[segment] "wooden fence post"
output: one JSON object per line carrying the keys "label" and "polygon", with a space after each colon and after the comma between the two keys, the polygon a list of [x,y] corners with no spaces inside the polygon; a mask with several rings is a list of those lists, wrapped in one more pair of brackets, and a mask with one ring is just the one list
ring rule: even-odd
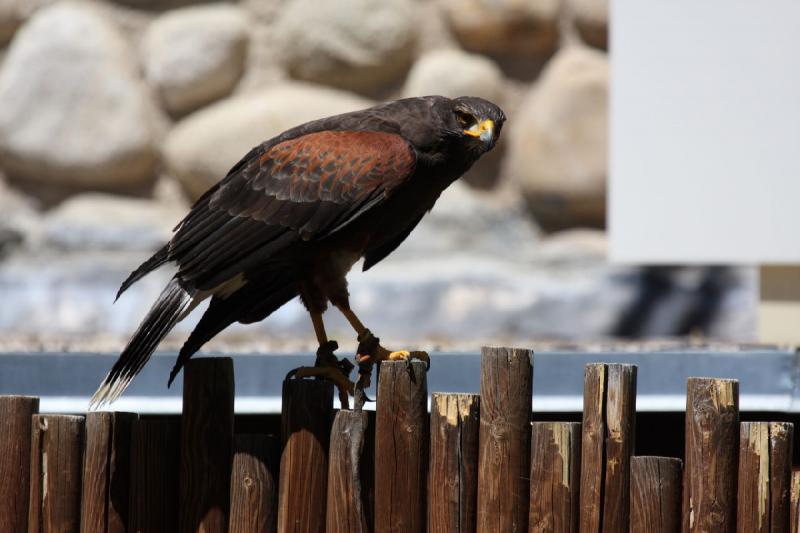
{"label": "wooden fence post", "polygon": [[739,426],[739,404],[738,381],[733,380],[706,378],[689,378],[687,386],[687,401],[685,431],[685,461],[682,504],[683,532],[711,532],[728,533],[735,530],[736,516],[736,498]]}
{"label": "wooden fence post", "polygon": [[530,512],[529,531],[533,533],[576,533],[578,529],[581,444],[581,424],[566,422],[534,422],[532,429],[530,488]]}
{"label": "wooden fence post", "polygon": [[189,360],[184,369],[183,412],[181,426],[181,459],[179,527],[182,532],[226,533],[229,519],[230,483],[234,421],[234,385],[233,366],[231,358],[214,357]]}
{"label": "wooden fence post", "polygon": [[80,528],[80,516],[81,478],[83,450],[84,417],[63,415],[34,415],[32,419],[31,470],[28,526],[30,531],[40,533],[63,533],[78,532]]}
{"label": "wooden fence post", "polygon": [[410,366],[405,362],[382,362],[378,384],[376,415],[375,484],[375,532],[380,533],[415,533],[424,531],[426,524],[426,508],[425,504],[428,460],[428,438],[429,426],[427,408],[427,394],[426,367],[423,362],[413,361]]}
{"label": "wooden fence post", "polygon": [[737,531],[744,533],[768,533],[789,530],[791,462],[793,427],[791,423],[742,422],[740,433],[737,509]]}
{"label": "wooden fence post", "polygon": [[580,532],[585,533],[627,533],[629,527],[630,459],[635,449],[635,423],[637,367],[633,365],[596,363],[587,365],[585,370],[580,499],[581,503]]}
{"label": "wooden fence post", "polygon": [[790,423],[774,422],[770,424],[770,468],[771,510],[770,520],[774,531],[785,531],[789,530],[792,461],[793,455],[793,435],[794,425]]}
{"label": "wooden fence post", "polygon": [[341,409],[336,413],[331,431],[330,449],[328,467],[326,533],[366,533],[372,530],[372,484],[374,465],[374,441],[368,438],[369,416],[368,411],[354,411]]}
{"label": "wooden fence post", "polygon": [[634,533],[679,533],[681,526],[681,477],[682,463],[680,459],[663,457],[641,456],[631,458],[630,530]]}
{"label": "wooden fence post", "polygon": [[174,419],[160,420],[140,419],[133,422],[131,441],[130,488],[129,501],[129,533],[166,533],[178,530],[180,443],[180,422],[176,416]]}
{"label": "wooden fence post", "polygon": [[327,485],[327,462],[332,415],[333,385],[327,381],[314,380],[288,379],[283,383],[282,437],[283,447],[280,466],[278,514],[278,532],[283,533],[322,533],[325,529]]}
{"label": "wooden fence post", "polygon": [[605,463],[604,458],[605,435],[606,431],[604,413],[606,408],[607,368],[605,364],[586,364],[584,378],[584,394],[582,436],[581,482],[580,493],[580,532],[585,533],[600,533],[602,526],[602,511],[603,497],[602,493]]}
{"label": "wooden fence post", "polygon": [[231,484],[231,503],[229,533],[274,533],[277,529],[278,466],[280,453],[280,445],[278,439],[267,435],[255,434],[235,435],[235,449],[232,467]]}
{"label": "wooden fence post", "polygon": [[480,429],[477,518],[477,531],[525,531],[528,527],[530,489],[529,484],[530,467],[531,401],[533,370],[533,354],[531,350],[503,348],[482,348],[480,390],[481,397],[480,414]]}
{"label": "wooden fence post", "polygon": [[38,413],[39,399],[35,397],[17,396],[0,396],[0,531],[10,533],[22,533],[28,531],[28,501],[30,489],[31,440],[32,432],[31,423],[33,414]]}
{"label": "wooden fence post", "polygon": [[109,412],[89,412],[86,419],[84,457],[82,486],[81,509],[81,533],[123,533],[127,531],[128,520],[130,469],[131,428],[138,415],[133,413]]}
{"label": "wooden fence post", "polygon": [[477,488],[480,415],[480,396],[472,394],[456,394],[434,393],[431,400],[429,473],[428,482],[428,533],[472,533],[476,531]]}
{"label": "wooden fence post", "polygon": [[800,471],[793,471],[791,478],[791,488],[790,503],[791,507],[790,512],[790,533],[800,533]]}

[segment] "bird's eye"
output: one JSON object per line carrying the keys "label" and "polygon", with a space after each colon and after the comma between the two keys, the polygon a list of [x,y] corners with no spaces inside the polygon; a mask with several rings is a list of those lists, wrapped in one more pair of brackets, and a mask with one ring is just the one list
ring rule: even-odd
{"label": "bird's eye", "polygon": [[475,123],[476,121],[474,116],[466,112],[457,110],[455,113],[456,119],[462,127],[467,127]]}

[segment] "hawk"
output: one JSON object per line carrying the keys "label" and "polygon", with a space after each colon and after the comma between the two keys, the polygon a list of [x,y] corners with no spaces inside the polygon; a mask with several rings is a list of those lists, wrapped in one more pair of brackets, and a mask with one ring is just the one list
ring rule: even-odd
{"label": "hawk", "polygon": [[[120,288],[116,298],[144,275],[169,262],[177,269],[91,400],[94,407],[116,400],[142,368],[165,335],[202,301],[211,298],[207,309],[181,349],[168,381],[170,385],[187,360],[214,336],[233,323],[259,322],[298,295],[309,313],[319,345],[315,366],[293,370],[294,377],[318,376],[331,380],[338,388],[343,405],[368,383],[371,365],[385,359],[427,359],[426,353],[386,350],[350,308],[346,274],[362,258],[365,271],[384,259],[404,241],[445,189],[496,144],[506,117],[497,105],[477,97],[428,96],[398,100],[362,110],[313,121],[291,129],[253,148],[215,185],[202,195],[174,230],[171,240],[128,276]],[[343,314],[356,332],[361,376],[357,386],[348,378],[353,364],[335,357],[336,342],[327,338],[322,316],[329,303]]]}

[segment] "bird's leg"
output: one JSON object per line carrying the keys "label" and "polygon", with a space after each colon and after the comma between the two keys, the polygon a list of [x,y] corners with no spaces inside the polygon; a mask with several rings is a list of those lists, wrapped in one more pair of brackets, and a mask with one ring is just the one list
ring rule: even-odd
{"label": "bird's leg", "polygon": [[406,361],[410,372],[412,360],[416,359],[424,361],[429,369],[430,361],[427,352],[402,350],[398,351],[391,351],[381,346],[380,342],[347,305],[340,305],[336,305],[356,332],[358,336],[359,345],[357,349],[357,360],[359,364],[359,376],[355,389],[355,397],[356,409],[360,409],[365,398],[363,391],[370,386],[372,369],[375,363],[379,363],[384,360],[397,361]]}
{"label": "bird's leg", "polygon": [[430,362],[427,352],[421,351],[411,351],[405,350],[391,351],[381,346],[378,338],[374,336],[370,330],[366,328],[351,309],[343,307],[338,307],[343,314],[354,329],[358,335],[359,347],[358,351],[359,361],[364,358],[371,358],[373,363],[385,360],[398,361],[402,360],[405,361],[416,359],[425,361],[429,368]]}
{"label": "bird's leg", "polygon": [[286,378],[296,378],[315,377],[329,380],[335,385],[339,393],[340,402],[343,409],[349,409],[349,394],[354,394],[355,388],[354,384],[348,377],[354,366],[350,361],[344,358],[340,360],[333,353],[339,347],[337,342],[328,340],[325,330],[321,312],[310,312],[319,346],[317,351],[315,365],[311,367],[299,367],[289,372]]}

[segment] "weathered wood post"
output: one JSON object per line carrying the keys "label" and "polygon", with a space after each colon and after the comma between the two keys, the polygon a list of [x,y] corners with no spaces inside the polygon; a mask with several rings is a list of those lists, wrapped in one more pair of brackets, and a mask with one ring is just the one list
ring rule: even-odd
{"label": "weathered wood post", "polygon": [[585,370],[580,499],[581,503],[580,529],[582,533],[623,533],[629,530],[630,459],[635,449],[635,423],[637,367],[633,365],[596,363],[587,365]]}
{"label": "weathered wood post", "polygon": [[327,482],[329,441],[332,419],[333,385],[327,381],[290,379],[283,383],[282,439],[283,445],[280,467],[278,517],[278,532],[283,533],[324,533],[326,514]]}
{"label": "weathered wood post", "polygon": [[793,427],[792,423],[742,422],[740,432],[737,508],[737,531],[743,533],[766,533],[789,531],[791,467],[791,455],[793,435]]}
{"label": "weathered wood post", "polygon": [[132,433],[130,476],[129,533],[166,533],[178,530],[180,459],[180,421],[177,416],[172,418],[155,420],[141,418],[133,422]]}
{"label": "weathered wood post", "polygon": [[83,451],[84,416],[54,415],[33,415],[32,422],[30,495],[29,503],[28,530],[39,533],[76,533],[80,531],[81,482]]}
{"label": "weathered wood post", "polygon": [[231,482],[231,507],[228,533],[274,533],[277,529],[278,471],[280,452],[280,444],[278,438],[259,434],[235,435]]}
{"label": "weathered wood post", "polygon": [[791,507],[790,512],[790,533],[800,533],[800,471],[792,471],[790,502]]}
{"label": "weathered wood post", "polygon": [[430,429],[430,451],[428,485],[428,533],[475,533],[476,522],[480,412],[480,396],[472,394],[455,394],[433,393],[431,404]]}
{"label": "weathered wood post", "polygon": [[234,424],[234,385],[233,364],[231,358],[214,357],[189,360],[184,369],[183,413],[181,427],[181,459],[179,527],[182,532],[226,533],[229,517],[230,480]]}
{"label": "weathered wood post", "polygon": [[0,396],[0,532],[21,533],[28,531],[28,505],[31,456],[32,416],[39,411],[39,399],[35,397],[21,396]]}
{"label": "weathered wood post", "polygon": [[791,501],[791,482],[793,447],[793,436],[794,424],[788,423],[775,422],[770,424],[770,467],[771,513],[770,520],[773,531],[785,531],[789,529],[789,524]]}
{"label": "weathered wood post", "polygon": [[532,428],[530,489],[530,510],[529,531],[533,533],[578,533],[581,442],[581,424],[566,422],[534,422]]}
{"label": "weathered wood post", "polygon": [[679,533],[681,526],[681,478],[682,463],[680,459],[663,457],[645,456],[633,456],[631,460],[630,532],[635,533]]}
{"label": "weathered wood post", "polygon": [[689,378],[687,386],[687,401],[685,431],[685,462],[682,504],[683,532],[710,532],[729,533],[735,531],[736,515],[736,499],[739,427],[739,408],[738,380],[702,378]]}
{"label": "weathered wood post", "polygon": [[482,348],[480,391],[481,396],[477,523],[477,531],[524,531],[528,529],[531,419],[531,402],[533,371],[532,351],[524,349],[486,348]]}
{"label": "weathered wood post", "polygon": [[127,531],[129,514],[130,458],[132,424],[138,418],[138,414],[115,412],[89,412],[86,419],[84,458],[81,505],[81,533],[123,533]]}
{"label": "weathered wood post", "polygon": [[374,439],[370,438],[369,425],[369,413],[365,411],[353,411],[342,409],[336,415],[332,426],[328,470],[326,533],[367,533],[371,531],[373,522],[372,503],[372,481],[374,477]]}
{"label": "weathered wood post", "polygon": [[410,366],[405,362],[382,362],[378,384],[376,415],[375,483],[375,532],[380,533],[424,533],[426,521],[426,492],[428,457],[428,430],[426,365],[420,361],[413,361]]}

